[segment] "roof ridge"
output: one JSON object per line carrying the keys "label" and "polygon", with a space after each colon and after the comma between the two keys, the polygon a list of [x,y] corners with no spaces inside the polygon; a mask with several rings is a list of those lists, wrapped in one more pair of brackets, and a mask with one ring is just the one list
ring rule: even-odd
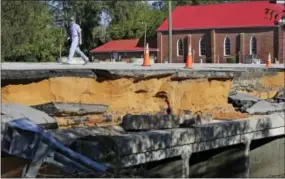
{"label": "roof ridge", "polygon": [[121,41],[134,40],[140,40],[138,39],[119,39],[113,40],[113,39],[110,41]]}
{"label": "roof ridge", "polygon": [[216,6],[221,5],[236,4],[243,4],[248,3],[246,4],[261,3],[269,3],[270,5],[270,0],[260,0],[258,1],[241,1],[227,2],[207,4],[191,5],[182,5],[176,6],[176,8],[179,7],[199,7],[204,6],[202,7],[209,6]]}

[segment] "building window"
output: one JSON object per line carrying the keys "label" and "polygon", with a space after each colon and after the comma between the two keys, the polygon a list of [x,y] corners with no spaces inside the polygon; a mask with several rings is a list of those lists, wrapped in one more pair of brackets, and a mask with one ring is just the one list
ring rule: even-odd
{"label": "building window", "polygon": [[227,36],[224,41],[224,55],[226,56],[230,56],[231,54],[231,45],[230,40]]}
{"label": "building window", "polygon": [[177,56],[183,56],[184,52],[184,46],[183,39],[178,39],[177,44]]}
{"label": "building window", "polygon": [[206,54],[206,48],[205,39],[206,38],[202,37],[199,42],[199,56],[207,55]]}
{"label": "building window", "polygon": [[252,37],[250,41],[250,55],[256,55],[257,53],[257,41],[255,37]]}

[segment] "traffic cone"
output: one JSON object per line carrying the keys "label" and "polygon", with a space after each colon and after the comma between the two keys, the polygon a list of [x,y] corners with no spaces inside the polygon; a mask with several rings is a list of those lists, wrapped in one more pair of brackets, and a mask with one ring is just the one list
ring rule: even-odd
{"label": "traffic cone", "polygon": [[189,46],[187,57],[186,62],[185,68],[192,68],[192,59],[191,46]]}
{"label": "traffic cone", "polygon": [[272,63],[271,65],[271,56],[269,52],[268,59],[266,65],[266,67],[271,67]]}
{"label": "traffic cone", "polygon": [[150,64],[149,51],[148,43],[147,42],[144,56],[144,61],[142,66],[152,66]]}

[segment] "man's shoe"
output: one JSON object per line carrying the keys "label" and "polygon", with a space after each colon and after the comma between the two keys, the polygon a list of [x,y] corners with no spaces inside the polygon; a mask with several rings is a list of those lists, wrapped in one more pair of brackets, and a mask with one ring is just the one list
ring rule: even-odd
{"label": "man's shoe", "polygon": [[62,62],[62,64],[65,64],[70,65],[71,63],[67,61],[68,62]]}
{"label": "man's shoe", "polygon": [[84,64],[82,65],[85,65],[89,63],[89,61],[88,60],[84,61]]}

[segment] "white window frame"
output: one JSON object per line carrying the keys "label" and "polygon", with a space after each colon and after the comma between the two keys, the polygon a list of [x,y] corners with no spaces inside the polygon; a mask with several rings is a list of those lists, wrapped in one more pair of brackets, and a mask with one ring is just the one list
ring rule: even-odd
{"label": "white window frame", "polygon": [[[182,38],[179,38],[177,41],[177,47],[176,45],[177,49],[176,47],[177,51],[177,54],[175,54],[179,57],[182,57],[184,53],[184,43]],[[180,40],[182,43],[182,55],[179,54],[179,44]]]}
{"label": "white window frame", "polygon": [[[206,42],[204,37],[201,37],[199,41],[199,56],[205,56],[206,54]],[[201,41],[204,40],[204,42],[205,48],[204,46],[205,50],[205,54],[202,55],[201,52]]]}
{"label": "white window frame", "polygon": [[255,44],[256,42],[255,46],[256,50],[255,48],[256,54],[254,55],[257,55],[257,41],[256,37],[252,36],[250,40],[250,55],[253,55],[252,50],[252,40],[255,39]]}
{"label": "white window frame", "polygon": [[[228,36],[224,38],[224,44],[223,42],[224,50],[224,56],[231,56],[231,41],[229,37]],[[229,39],[229,43],[230,41],[229,45],[230,43],[230,54],[226,54],[226,40]]]}

